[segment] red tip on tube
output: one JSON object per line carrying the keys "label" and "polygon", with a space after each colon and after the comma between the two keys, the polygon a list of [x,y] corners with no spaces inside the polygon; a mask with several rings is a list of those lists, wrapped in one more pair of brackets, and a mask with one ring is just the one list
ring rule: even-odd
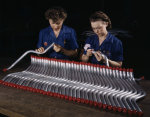
{"label": "red tip on tube", "polygon": [[97,107],[98,103],[94,101],[94,103],[93,101],[95,107],[96,105]]}
{"label": "red tip on tube", "polygon": [[88,104],[89,102],[89,100],[85,100],[85,104]]}
{"label": "red tip on tube", "polygon": [[107,107],[107,105],[105,104],[103,104],[103,109],[106,109]]}
{"label": "red tip on tube", "polygon": [[134,115],[137,115],[137,111],[135,109],[133,112]]}
{"label": "red tip on tube", "polygon": [[79,98],[77,98],[77,102],[80,103],[81,101],[81,99]]}
{"label": "red tip on tube", "polygon": [[89,103],[91,107],[93,105],[93,101],[90,100]]}
{"label": "red tip on tube", "polygon": [[85,99],[81,99],[81,103],[85,103]]}
{"label": "red tip on tube", "polygon": [[72,101],[72,97],[70,95],[69,97],[69,101]]}
{"label": "red tip on tube", "polygon": [[108,105],[108,110],[112,110],[112,105]]}
{"label": "red tip on tube", "polygon": [[0,84],[4,83],[3,82],[3,80],[0,80]]}
{"label": "red tip on tube", "polygon": [[117,107],[115,106],[114,105],[112,109],[115,113],[117,111]]}
{"label": "red tip on tube", "polygon": [[65,100],[68,100],[70,98],[67,96],[65,96]]}
{"label": "red tip on tube", "polygon": [[127,113],[127,109],[125,108],[123,108],[123,113]]}
{"label": "red tip on tube", "polygon": [[6,72],[8,70],[5,68],[4,67],[3,72]]}
{"label": "red tip on tube", "polygon": [[137,113],[139,117],[143,116],[143,112],[137,112]]}
{"label": "red tip on tube", "polygon": [[76,99],[74,96],[72,99],[75,103]]}
{"label": "red tip on tube", "polygon": [[128,114],[131,115],[133,114],[133,110],[128,110]]}
{"label": "red tip on tube", "polygon": [[143,81],[145,79],[143,75],[142,77],[140,77]]}
{"label": "red tip on tube", "polygon": [[118,107],[118,112],[121,112],[122,110],[122,108],[120,107]]}
{"label": "red tip on tube", "polygon": [[102,108],[103,103],[102,105],[102,103],[98,103],[98,107],[101,108]]}

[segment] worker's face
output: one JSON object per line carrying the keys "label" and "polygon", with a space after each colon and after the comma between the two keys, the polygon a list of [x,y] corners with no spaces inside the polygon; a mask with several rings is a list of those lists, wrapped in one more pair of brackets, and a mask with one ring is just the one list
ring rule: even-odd
{"label": "worker's face", "polygon": [[99,36],[100,36],[104,35],[107,31],[106,27],[108,26],[108,23],[103,21],[94,21],[96,22],[91,22],[91,26],[94,32]]}
{"label": "worker's face", "polygon": [[53,30],[56,31],[60,30],[64,21],[65,20],[61,20],[63,19],[56,21],[58,22],[53,22],[53,20],[51,19],[49,19],[49,22]]}

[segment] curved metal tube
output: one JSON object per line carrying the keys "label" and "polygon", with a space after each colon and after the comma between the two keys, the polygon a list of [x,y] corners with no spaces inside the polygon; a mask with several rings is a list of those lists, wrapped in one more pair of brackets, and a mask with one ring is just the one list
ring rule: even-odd
{"label": "curved metal tube", "polygon": [[53,43],[46,49],[45,50],[45,51],[41,53],[39,52],[35,52],[37,51],[31,50],[27,51],[20,57],[9,67],[5,69],[3,69],[3,71],[7,71],[11,69],[13,67],[24,57],[28,54],[31,53],[39,54],[43,54],[47,52],[52,46],[53,48],[54,43]]}
{"label": "curved metal tube", "polygon": [[[104,58],[106,62],[106,66],[110,67],[109,66],[109,64],[107,56],[101,53],[102,57]],[[95,51],[92,51],[92,53],[95,53]]]}

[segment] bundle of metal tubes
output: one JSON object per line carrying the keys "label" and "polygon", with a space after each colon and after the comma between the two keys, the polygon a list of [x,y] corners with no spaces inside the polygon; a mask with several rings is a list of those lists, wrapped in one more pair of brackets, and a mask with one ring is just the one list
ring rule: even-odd
{"label": "bundle of metal tubes", "polygon": [[25,70],[21,72],[13,73],[9,74],[3,78],[0,82],[2,84],[9,86],[26,90],[34,92],[38,92],[45,95],[48,95],[72,101],[75,101],[79,103],[83,103],[99,107],[104,109],[136,115],[141,116],[143,113],[139,106],[137,104],[136,100],[143,98],[146,94],[142,89],[136,82],[133,74],[133,70],[131,69],[113,68],[105,66],[96,65],[88,63],[69,61],[65,60],[61,60],[50,58],[31,56],[31,65]]}

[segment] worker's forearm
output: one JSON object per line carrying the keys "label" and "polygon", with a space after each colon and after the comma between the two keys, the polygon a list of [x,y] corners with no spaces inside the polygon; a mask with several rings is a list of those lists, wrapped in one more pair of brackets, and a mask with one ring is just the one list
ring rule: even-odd
{"label": "worker's forearm", "polygon": [[108,60],[110,66],[115,67],[121,67],[122,66],[122,62],[118,62],[110,60]]}
{"label": "worker's forearm", "polygon": [[62,47],[60,52],[67,56],[73,57],[77,56],[77,49],[75,50],[68,50],[63,48]]}
{"label": "worker's forearm", "polygon": [[89,58],[89,56],[83,54],[81,59],[82,59],[83,62],[88,62]]}

